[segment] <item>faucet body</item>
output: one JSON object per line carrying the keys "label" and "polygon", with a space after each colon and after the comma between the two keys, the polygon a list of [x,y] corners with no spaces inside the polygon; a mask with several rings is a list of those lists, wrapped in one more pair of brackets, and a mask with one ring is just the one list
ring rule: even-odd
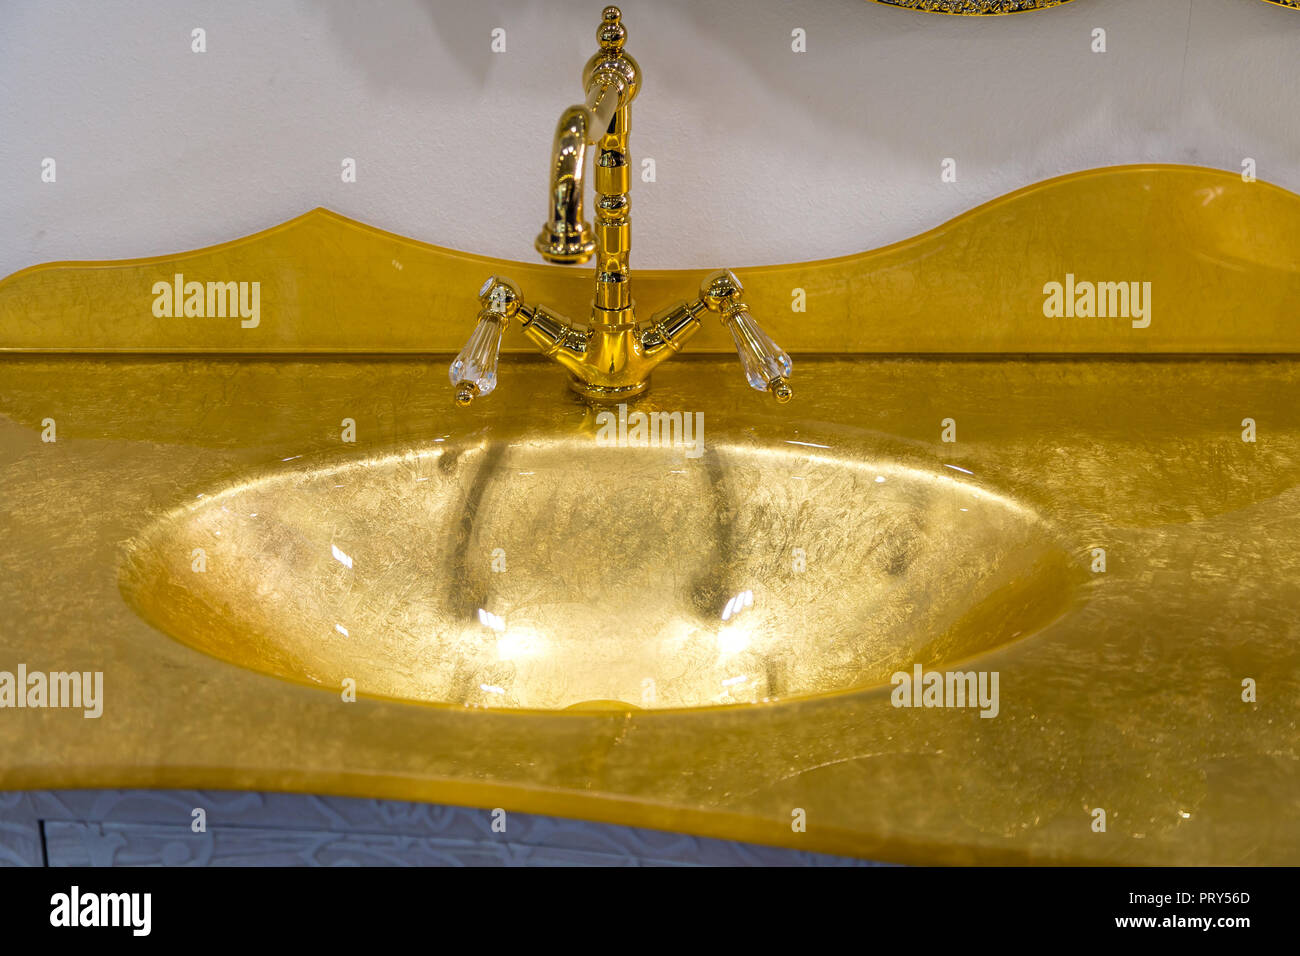
{"label": "faucet body", "polygon": [[[480,291],[481,310],[475,334],[450,368],[458,403],[464,405],[494,388],[501,335],[513,318],[542,353],[570,372],[570,387],[592,401],[613,404],[646,391],[652,369],[679,350],[699,328],[701,312],[716,311],[730,328],[751,386],[771,392],[781,403],[789,399],[790,359],[756,325],[743,301],[741,285],[732,272],[718,272],[706,277],[696,302],[680,301],[654,314],[647,322],[637,322],[630,282],[631,241],[629,140],[632,102],[641,88],[641,71],[635,60],[623,50],[626,34],[618,7],[604,9],[597,37],[600,49],[583,67],[584,102],[566,109],[557,125],[552,153],[546,219],[534,245],[545,260],[563,264],[584,263],[595,257],[595,286],[589,325],[577,325],[543,305],[529,306],[510,280],[492,276]],[[593,179],[595,202],[594,229],[583,216],[587,146],[594,146]]]}

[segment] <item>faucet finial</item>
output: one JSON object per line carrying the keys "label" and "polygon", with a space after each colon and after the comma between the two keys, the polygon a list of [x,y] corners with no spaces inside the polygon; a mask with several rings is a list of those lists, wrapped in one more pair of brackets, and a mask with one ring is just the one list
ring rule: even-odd
{"label": "faucet finial", "polygon": [[602,50],[608,53],[617,53],[621,51],[626,39],[627,33],[626,29],[621,22],[621,12],[617,6],[609,5],[602,12],[602,24],[598,27],[597,36],[598,42]]}

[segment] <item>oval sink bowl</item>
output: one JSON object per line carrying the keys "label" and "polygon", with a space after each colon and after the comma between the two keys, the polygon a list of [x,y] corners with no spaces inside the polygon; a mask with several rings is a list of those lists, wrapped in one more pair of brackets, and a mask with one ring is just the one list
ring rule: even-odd
{"label": "oval sink bowl", "polygon": [[351,677],[359,694],[420,702],[499,708],[555,710],[658,709],[747,704],[873,687],[918,662],[930,668],[956,662],[1028,635],[1060,615],[1071,601],[1075,564],[1036,514],[953,469],[909,467],[860,449],[712,442],[702,456],[689,459],[680,448],[615,448],[572,437],[433,448],[385,457],[296,468],[216,491],[162,517],[129,544],[121,573],[122,592],[140,615],[160,630],[202,652],[268,675],[338,689]]}

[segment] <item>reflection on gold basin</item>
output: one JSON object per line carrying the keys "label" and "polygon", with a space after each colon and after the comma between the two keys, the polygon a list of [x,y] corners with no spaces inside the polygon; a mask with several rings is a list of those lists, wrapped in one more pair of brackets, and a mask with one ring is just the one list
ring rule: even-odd
{"label": "reflection on gold basin", "polygon": [[916,467],[838,439],[758,443],[753,440],[707,441],[702,457],[690,458],[681,449],[608,447],[573,436],[427,445],[417,450],[339,463],[298,461],[279,472],[206,494],[155,522],[129,546],[120,584],[130,603],[148,622],[185,643],[229,662],[286,679],[336,688],[352,677],[360,694],[442,704],[525,709],[660,709],[751,703],[879,686],[899,668],[955,662],[1024,636],[1059,616],[1071,599],[1074,564],[1046,525],[1018,502],[986,489],[956,468]]}

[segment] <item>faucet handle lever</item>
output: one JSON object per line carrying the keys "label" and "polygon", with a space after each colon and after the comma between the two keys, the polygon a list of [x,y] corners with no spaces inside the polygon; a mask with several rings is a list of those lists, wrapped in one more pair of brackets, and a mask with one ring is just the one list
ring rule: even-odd
{"label": "faucet handle lever", "polygon": [[734,273],[729,270],[721,270],[706,277],[700,288],[700,301],[711,311],[719,313],[731,333],[739,358],[750,386],[759,391],[770,392],[779,404],[787,403],[794,396],[788,380],[792,373],[792,362],[789,355],[773,341],[750,314],[748,306],[743,299],[743,287]]}
{"label": "faucet handle lever", "polygon": [[510,280],[497,276],[490,276],[479,290],[479,299],[482,306],[475,328],[466,344],[449,368],[450,382],[456,389],[456,403],[466,407],[477,397],[488,395],[496,386],[500,350],[503,334],[510,318],[517,314],[524,305],[518,287]]}

